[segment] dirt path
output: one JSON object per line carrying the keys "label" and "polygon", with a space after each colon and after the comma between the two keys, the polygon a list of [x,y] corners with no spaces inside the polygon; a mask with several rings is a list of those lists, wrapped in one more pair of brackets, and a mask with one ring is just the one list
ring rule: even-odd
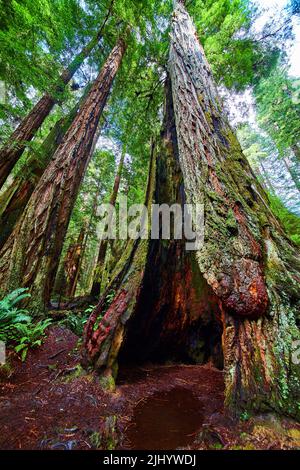
{"label": "dirt path", "polygon": [[103,392],[95,375],[85,375],[79,365],[78,338],[66,328],[52,327],[43,346],[37,350],[29,352],[26,362],[22,363],[12,354],[9,359],[11,369],[2,374],[0,386],[0,449],[80,449],[105,448],[134,449],[145,448],[150,449],[183,448],[201,449],[242,448],[300,448],[300,427],[296,424],[270,415],[252,418],[244,422],[235,422],[223,412],[223,373],[209,366],[171,365],[145,365],[141,367],[127,367],[120,370],[119,379],[115,393]]}

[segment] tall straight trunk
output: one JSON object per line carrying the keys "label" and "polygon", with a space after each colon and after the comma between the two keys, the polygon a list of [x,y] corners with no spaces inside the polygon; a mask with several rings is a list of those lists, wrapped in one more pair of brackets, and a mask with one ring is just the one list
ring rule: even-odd
{"label": "tall straight trunk", "polygon": [[[66,266],[67,254],[65,258],[58,268],[52,292],[53,297],[58,298],[60,303],[62,298],[68,297],[67,296],[66,292],[68,288],[66,272]],[[75,287],[74,289],[76,292],[76,289],[80,268],[81,270],[82,260],[85,252],[87,241],[89,235],[89,231],[88,227],[90,224],[95,214],[96,209],[96,205],[99,195],[99,188],[95,195],[91,217],[84,234],[84,239],[82,243],[82,249],[80,255],[76,277],[74,283]],[[98,141],[101,130],[101,126],[99,124],[94,137],[93,144],[90,152],[91,156],[93,156],[96,145]]]}
{"label": "tall straight trunk", "polygon": [[287,157],[285,157],[283,158],[284,164],[285,166],[298,191],[300,191],[300,181],[298,176]]}
{"label": "tall straight trunk", "polygon": [[87,228],[85,224],[81,229],[76,244],[71,244],[67,252],[64,264],[65,268],[66,278],[66,282],[65,297],[69,299],[74,297],[77,283],[78,279],[78,275],[80,266],[80,261],[82,257],[83,253],[83,246]]}
{"label": "tall straight trunk", "polygon": [[[23,153],[28,142],[32,140],[36,133],[55,105],[57,99],[49,93],[45,93],[25,118],[21,122],[10,137],[8,141],[0,150],[0,188],[1,188],[15,165]],[[71,79],[97,44],[102,36],[103,29],[111,13],[112,1],[109,10],[99,31],[73,60],[67,68],[61,74],[59,82],[54,91],[54,95],[60,93],[64,87]]]}
{"label": "tall straight trunk", "polygon": [[[106,254],[107,252],[108,242],[107,238],[100,241],[99,250],[97,259],[97,263],[95,269],[94,279],[91,291],[91,295],[97,298],[100,294],[101,288],[102,270],[103,271]],[[114,183],[113,190],[109,202],[114,208],[115,206],[119,189],[121,177],[123,169],[125,156],[126,152],[123,149],[121,156],[118,167]]]}
{"label": "tall straight trunk", "polygon": [[29,286],[32,296],[29,301],[33,312],[42,312],[49,302],[51,290],[54,280],[68,224],[81,181],[89,161],[94,136],[104,107],[107,101],[114,78],[120,65],[126,49],[125,39],[120,38],[107,59],[79,111],[39,182],[28,203],[21,220],[1,251],[0,272],[0,285],[2,290],[6,291],[17,286]]}
{"label": "tall straight trunk", "polygon": [[[91,232],[90,231],[90,227],[94,218],[95,217],[97,213],[97,209],[99,202],[100,188],[100,184],[94,196],[91,214],[89,219],[86,223],[83,240],[82,239],[82,244],[81,255],[79,260],[77,272],[75,281],[74,282],[74,288],[72,292],[72,296],[75,296],[77,285],[80,280],[82,273],[82,269],[83,261],[87,246],[89,237]],[[95,140],[95,146],[96,144],[96,138]]]}
{"label": "tall straight trunk", "polygon": [[[173,104],[167,108],[167,116],[174,112],[174,120],[166,119],[167,124],[157,156],[156,188],[154,192],[155,181],[151,175],[147,198],[162,195],[164,203],[167,194],[175,203],[179,192],[184,202],[204,204],[204,244],[194,252],[186,252],[176,240],[168,242],[141,240],[135,242],[123,268],[116,275],[87,323],[84,340],[83,363],[91,364],[110,380],[117,372],[118,362],[128,355],[135,358],[154,353],[160,356],[180,342],[186,353],[196,343],[200,349],[202,339],[209,342],[212,331],[217,343],[207,345],[204,352],[214,357],[217,364],[221,359],[218,349],[218,329],[221,322],[225,385],[225,405],[238,415],[241,410],[275,410],[299,417],[299,367],[292,357],[294,344],[300,337],[297,324],[300,302],[300,259],[296,249],[286,237],[280,224],[269,209],[267,197],[257,181],[223,112],[210,69],[190,18],[181,1],[176,3],[172,24],[169,68],[170,72]],[[170,179],[158,162],[173,161],[166,165]],[[107,304],[108,291],[116,292],[112,302]],[[100,313],[104,316],[100,323],[95,326]],[[180,190],[168,183],[169,178]],[[169,141],[178,143],[172,147]]]}
{"label": "tall straight trunk", "polygon": [[262,177],[266,182],[268,190],[273,194],[275,194],[275,192],[274,187],[269,177],[269,175],[262,161],[260,162],[260,166],[262,170]]}
{"label": "tall straight trunk", "polygon": [[79,106],[78,102],[68,115],[57,121],[51,130],[39,149],[39,153],[40,157],[36,155],[31,156],[23,167],[19,171],[8,188],[0,196],[0,226],[2,227],[0,235],[0,250],[9,237],[22,214],[34,190],[44,171],[48,165],[55,151],[61,142],[67,130],[76,116]]}

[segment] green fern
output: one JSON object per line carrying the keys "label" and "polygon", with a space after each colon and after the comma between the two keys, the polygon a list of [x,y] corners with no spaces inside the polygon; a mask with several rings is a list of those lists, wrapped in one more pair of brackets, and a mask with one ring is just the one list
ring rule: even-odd
{"label": "green fern", "polygon": [[27,289],[23,288],[19,288],[8,294],[0,301],[0,340],[13,345],[16,352],[21,354],[21,359],[25,360],[29,348],[34,348],[40,346],[45,336],[45,330],[51,323],[50,319],[43,320],[33,324],[31,317],[26,309],[17,307],[17,304],[30,296]]}

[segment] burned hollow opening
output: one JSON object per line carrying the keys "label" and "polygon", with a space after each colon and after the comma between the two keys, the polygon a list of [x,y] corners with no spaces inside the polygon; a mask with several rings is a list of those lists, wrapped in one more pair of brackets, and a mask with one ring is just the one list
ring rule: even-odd
{"label": "burned hollow opening", "polygon": [[125,337],[118,358],[120,366],[125,363],[139,364],[147,362],[161,363],[172,362],[192,364],[202,364],[211,363],[219,369],[223,369],[222,334],[222,325],[218,299],[200,272],[194,253],[185,251],[181,242],[175,241],[166,245],[161,241],[151,241],[150,251],[138,303],[132,316],[126,326]]}

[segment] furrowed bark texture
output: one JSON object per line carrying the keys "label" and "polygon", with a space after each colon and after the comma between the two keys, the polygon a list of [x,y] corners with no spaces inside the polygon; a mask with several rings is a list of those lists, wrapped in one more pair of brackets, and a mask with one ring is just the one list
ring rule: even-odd
{"label": "furrowed bark texture", "polygon": [[[101,287],[102,271],[104,267],[104,264],[107,251],[108,244],[108,240],[104,238],[100,243],[97,261],[96,267],[95,268],[94,279],[91,291],[91,295],[97,298],[100,296]],[[120,161],[119,163],[117,172],[114,183],[113,191],[112,191],[109,203],[113,206],[115,206],[120,184],[124,164],[125,154],[124,150],[121,155]]]}
{"label": "furrowed bark texture", "polygon": [[41,146],[39,150],[39,155],[31,156],[15,177],[11,184],[3,193],[0,197],[0,224],[1,228],[0,239],[0,250],[8,238],[11,234],[15,226],[22,214],[37,184],[58,146],[61,142],[66,132],[76,115],[79,107],[79,102],[71,111],[68,115],[59,120],[54,126]]}
{"label": "furrowed bark texture", "polygon": [[187,203],[203,203],[205,211],[205,241],[203,247],[197,251],[196,256],[200,270],[220,301],[224,323],[223,343],[226,384],[226,403],[233,408],[245,407],[260,408],[264,406],[294,414],[299,413],[299,369],[291,360],[292,342],[300,337],[296,323],[300,300],[299,279],[299,257],[294,247],[286,238],[279,224],[268,208],[266,196],[254,177],[222,110],[222,106],[216,90],[211,71],[191,20],[182,3],[177,1],[172,23],[169,69],[171,77],[179,152],[179,159],[184,182]]}
{"label": "furrowed bark texture", "polygon": [[93,140],[101,114],[106,103],[114,78],[121,63],[126,47],[125,41],[121,37],[109,56],[73,122],[55,153],[51,162],[45,171],[30,199],[21,220],[1,251],[0,272],[0,283],[2,290],[8,290],[18,286],[29,286],[32,294],[30,302],[33,311],[41,311],[49,301],[50,294],[70,217],[80,184],[90,157]]}
{"label": "furrowed bark texture", "polygon": [[[257,182],[223,113],[210,70],[190,18],[181,3],[177,3],[173,19],[171,38],[170,65],[173,107],[168,93],[165,124],[160,144],[154,149],[147,195],[147,206],[153,201],[158,202],[203,203],[205,211],[205,241],[200,250],[190,253],[185,251],[181,241],[147,240],[136,241],[130,254],[125,253],[118,274],[102,297],[87,325],[84,338],[84,363],[91,365],[108,378],[116,375],[118,362],[130,358],[136,361],[151,358],[165,358],[171,352],[173,356],[185,354],[200,364],[202,358],[196,353],[205,342],[204,354],[219,366],[222,358],[218,348],[220,321],[222,325],[222,346],[226,391],[226,406],[238,415],[242,409],[259,410],[274,410],[299,417],[299,366],[292,361],[293,341],[299,340],[299,308],[300,300],[299,281],[300,263],[298,254],[268,207],[267,198],[263,190]],[[207,339],[213,337],[214,341],[208,346]]]}
{"label": "furrowed bark texture", "polygon": [[[123,269],[117,269],[117,274],[90,318],[85,331],[84,344],[84,364],[90,364],[99,371],[109,380],[117,374],[118,362],[127,361],[139,362],[146,360],[184,359],[199,363],[211,361],[218,367],[222,367],[222,356],[221,339],[222,329],[221,312],[217,298],[201,274],[194,255],[185,251],[184,240],[137,240],[119,262]],[[177,145],[173,114],[171,92],[167,97],[165,122],[161,137],[152,152],[146,204],[149,209],[152,202],[183,204],[183,190],[181,173],[177,157]],[[107,303],[108,293],[115,294],[112,303]]]}
{"label": "furrowed bark texture", "polygon": [[[28,142],[30,142],[53,108],[57,101],[51,94],[46,93],[37,103],[26,117],[22,121],[10,137],[8,142],[4,145],[0,151],[0,188],[1,188],[15,165],[23,153]],[[73,60],[67,68],[62,73],[60,77],[60,82],[55,89],[55,94],[60,93],[69,82],[91,52],[101,39],[103,29],[110,15],[112,3],[109,11],[101,27],[96,35],[82,50]]]}

